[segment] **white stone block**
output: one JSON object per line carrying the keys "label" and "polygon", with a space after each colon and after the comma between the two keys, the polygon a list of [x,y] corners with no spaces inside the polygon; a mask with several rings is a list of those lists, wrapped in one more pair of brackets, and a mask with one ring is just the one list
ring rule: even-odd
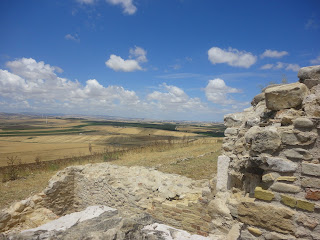
{"label": "white stone block", "polygon": [[217,175],[217,179],[216,190],[219,191],[225,191],[227,190],[228,180],[228,169],[230,161],[230,159],[228,156],[222,155],[218,157]]}

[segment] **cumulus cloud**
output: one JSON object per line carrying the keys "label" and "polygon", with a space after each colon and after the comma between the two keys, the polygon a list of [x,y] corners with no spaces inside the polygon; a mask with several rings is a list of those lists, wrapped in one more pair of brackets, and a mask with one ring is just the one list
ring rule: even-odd
{"label": "cumulus cloud", "polygon": [[297,64],[286,63],[280,62],[275,63],[277,64],[268,64],[264,65],[259,69],[266,70],[271,69],[275,70],[280,69],[284,69],[288,71],[291,71],[289,70],[296,72],[298,72],[301,67]]}
{"label": "cumulus cloud", "polygon": [[80,38],[79,38],[78,34],[73,34],[75,35],[70,34],[66,34],[68,35],[65,35],[65,39],[68,40],[75,41],[76,42],[80,42]]}
{"label": "cumulus cloud", "polygon": [[233,93],[237,93],[241,92],[241,90],[227,86],[223,80],[219,78],[215,78],[217,79],[209,80],[209,81],[205,89],[205,93],[208,100],[214,103],[226,105],[227,104],[233,104],[236,102],[235,101],[229,98],[228,94]]}
{"label": "cumulus cloud", "polygon": [[135,48],[131,48],[129,51],[130,54],[129,57],[131,59],[125,60],[119,56],[113,55],[115,54],[110,55],[110,59],[105,62],[106,66],[116,71],[131,72],[139,70],[143,70],[139,63],[143,63],[148,61],[146,56],[147,52],[143,48],[139,47],[136,46]]}
{"label": "cumulus cloud", "polygon": [[105,62],[106,66],[114,70],[115,71],[132,72],[138,70],[142,70],[142,68],[139,64],[137,60],[133,60],[131,59],[125,60],[120,57],[113,54],[111,54],[109,60],[108,60]]}
{"label": "cumulus cloud", "polygon": [[76,109],[81,112],[87,109],[98,111],[106,111],[111,110],[116,112],[119,109],[125,111],[129,106],[138,104],[140,100],[134,91],[127,90],[120,86],[111,86],[103,87],[98,81],[94,79],[87,80],[84,86],[78,82],[59,77],[57,73],[61,72],[60,68],[52,66],[41,61],[39,62],[31,58],[24,58],[9,62],[6,64],[10,71],[0,69],[0,98],[7,99],[13,107],[19,106],[22,107],[24,102],[32,102],[32,108],[44,109],[48,108],[55,111],[62,111],[67,108]]}
{"label": "cumulus cloud", "polygon": [[284,51],[279,51],[267,49],[264,53],[259,56],[262,58],[267,58],[265,57],[272,58],[280,58],[289,54],[288,52]]}
{"label": "cumulus cloud", "polygon": [[123,8],[123,12],[130,15],[134,14],[137,10],[136,6],[133,4],[133,0],[107,0],[105,1],[113,5],[119,5]]}
{"label": "cumulus cloud", "polygon": [[240,51],[236,49],[234,49],[230,47],[227,49],[223,49],[216,47],[212,47],[212,48],[208,50],[208,58],[211,62],[212,64],[225,63],[231,66],[238,67],[248,68],[254,64],[257,60],[257,57],[252,54],[252,53],[244,51]]}
{"label": "cumulus cloud", "polygon": [[145,117],[161,119],[199,119],[199,115],[206,116],[210,113],[215,113],[215,119],[218,119],[218,111],[214,111],[210,108],[198,98],[188,96],[180,87],[165,84],[161,85],[161,90],[152,92],[143,99],[140,99],[134,91],[126,89],[121,86],[103,86],[97,79],[89,79],[84,84],[64,78],[58,76],[62,69],[31,58],[23,58],[5,63],[9,70],[0,69],[0,111],[24,111],[27,109],[38,112],[49,112],[75,114],[94,114],[120,116],[135,117]]}
{"label": "cumulus cloud", "polygon": [[146,62],[148,61],[146,55],[147,55],[147,51],[140,47],[135,46],[135,48],[131,48],[129,51],[131,59],[132,58],[137,58],[135,59],[139,62]]}
{"label": "cumulus cloud", "polygon": [[310,63],[313,64],[320,64],[320,54],[317,58],[310,60]]}
{"label": "cumulus cloud", "polygon": [[205,103],[204,105],[199,98],[191,98],[180,88],[175,86],[169,85],[168,85],[164,83],[160,86],[165,90],[163,92],[157,91],[155,91],[147,96],[147,101],[150,101],[153,106],[160,109],[164,111],[176,111],[181,112],[185,111],[206,109]]}

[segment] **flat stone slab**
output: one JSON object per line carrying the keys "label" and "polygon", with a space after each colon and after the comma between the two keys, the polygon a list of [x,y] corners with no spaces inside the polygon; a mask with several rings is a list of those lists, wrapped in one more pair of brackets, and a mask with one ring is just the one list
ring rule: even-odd
{"label": "flat stone slab", "polygon": [[117,214],[118,210],[116,209],[105,206],[89,206],[84,210],[79,212],[75,212],[61,217],[46,224],[39,226],[39,227],[22,231],[22,233],[30,232],[43,231],[64,231],[70,228],[79,222],[83,222],[83,221],[95,218],[101,215],[102,213],[109,212],[113,214]]}

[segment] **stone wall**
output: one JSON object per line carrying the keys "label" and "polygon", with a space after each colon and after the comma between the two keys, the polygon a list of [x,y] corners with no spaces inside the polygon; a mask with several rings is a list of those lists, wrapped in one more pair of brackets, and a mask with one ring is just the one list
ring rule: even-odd
{"label": "stone wall", "polygon": [[233,203],[226,201],[232,216],[240,222],[241,226],[240,239],[320,239],[320,133],[320,66],[301,68],[298,74],[300,81],[297,83],[269,86],[253,99],[251,107],[240,113],[226,115],[224,120],[226,125],[223,154],[219,159],[217,189],[221,192],[227,191],[231,194],[230,199],[237,199]]}
{"label": "stone wall", "polygon": [[[83,210],[89,206],[98,205],[104,205],[115,208],[127,215],[148,212],[156,219],[165,223],[174,223],[171,225],[177,227],[197,233],[198,232],[205,236],[209,234],[208,225],[210,221],[206,217],[200,207],[199,198],[201,199],[203,192],[210,192],[207,180],[201,181],[197,181],[177,175],[171,174],[167,174],[154,170],[141,167],[126,167],[113,165],[106,163],[100,164],[91,164],[83,166],[75,166],[69,167],[59,172],[50,180],[47,188],[41,193],[33,197],[14,204],[10,208],[0,212],[0,231],[17,230],[32,228],[70,213]],[[181,222],[176,221],[178,217],[169,211],[169,204],[172,208],[174,205],[184,213],[185,220]],[[199,220],[194,222],[195,218]]]}

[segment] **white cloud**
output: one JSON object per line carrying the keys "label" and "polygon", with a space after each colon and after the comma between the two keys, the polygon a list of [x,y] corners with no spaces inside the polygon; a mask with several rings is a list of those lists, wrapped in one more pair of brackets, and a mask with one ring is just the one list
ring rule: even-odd
{"label": "white cloud", "polygon": [[211,79],[205,89],[205,93],[208,100],[214,103],[226,105],[227,104],[233,104],[237,103],[233,100],[229,98],[228,94],[233,93],[238,93],[242,91],[239,89],[230,87],[225,84],[224,80],[220,79],[221,78],[217,78],[212,80]]}
{"label": "white cloud", "polygon": [[259,68],[264,70],[271,69],[275,66],[272,64],[266,64],[261,67]]}
{"label": "white cloud", "polygon": [[163,111],[183,112],[192,110],[197,111],[207,109],[207,108],[204,103],[203,104],[199,98],[191,98],[180,88],[175,86],[169,85],[165,84],[165,83],[160,86],[166,91],[163,92],[155,91],[147,96],[147,101],[148,101],[152,102],[150,104],[159,109]]}
{"label": "white cloud", "polygon": [[275,63],[277,64],[269,64],[263,65],[263,66],[259,68],[263,70],[274,69],[272,70],[284,69],[288,71],[291,71],[289,70],[296,72],[298,72],[301,67],[297,64],[286,63],[280,62]]}
{"label": "white cloud", "polygon": [[122,9],[123,7],[123,12],[130,15],[134,14],[137,10],[136,6],[133,4],[133,0],[107,0],[105,1],[113,5],[121,5]]}
{"label": "white cloud", "polygon": [[146,55],[147,55],[147,51],[140,47],[135,46],[135,48],[131,48],[129,51],[131,59],[132,58],[137,58],[135,59],[139,62],[146,62],[148,61]]}
{"label": "white cloud", "polygon": [[248,68],[254,64],[257,60],[257,57],[252,54],[252,53],[244,51],[240,51],[229,47],[227,50],[218,48],[219,47],[212,47],[208,52],[208,58],[211,62],[213,64],[222,63],[226,63],[231,66],[239,67]]}
{"label": "white cloud", "polygon": [[78,34],[73,34],[75,35],[70,34],[66,34],[68,35],[65,35],[65,39],[67,40],[71,40],[76,42],[80,42],[80,38],[79,38]]}
{"label": "white cloud", "polygon": [[116,111],[127,107],[139,103],[139,99],[134,91],[127,90],[120,86],[112,86],[104,87],[96,79],[91,79],[86,82],[85,87],[76,81],[71,81],[57,76],[55,72],[58,68],[42,62],[36,62],[33,58],[23,58],[6,64],[12,72],[0,69],[0,97],[10,100],[12,105],[16,106],[25,101],[33,103],[33,107],[41,109],[53,109],[56,111],[63,111],[65,106],[82,111],[89,109],[93,109],[97,111],[105,111],[109,109]]}
{"label": "white cloud", "polygon": [[[193,120],[207,120],[214,121],[221,120],[224,113],[237,110],[242,108],[244,103],[234,101],[229,98],[228,94],[233,93],[240,92],[240,90],[226,86],[223,80],[211,80],[206,88],[206,94],[209,100],[221,104],[221,106],[210,107],[206,102],[202,102],[199,97],[191,97],[182,89],[176,86],[161,84],[161,90],[152,92],[142,99],[138,97],[135,91],[126,89],[121,86],[105,86],[95,79],[89,79],[83,84],[57,76],[63,71],[58,67],[49,65],[42,61],[38,62],[31,58],[22,58],[14,61],[6,62],[8,70],[0,69],[0,111],[9,112],[16,112],[28,110],[36,112],[76,114],[94,114],[115,116],[136,117],[141,117],[158,119]],[[224,107],[226,103],[231,104],[228,108]],[[222,98],[216,94],[222,93]]]}
{"label": "white cloud", "polygon": [[139,64],[137,60],[131,60],[133,59],[125,60],[123,59],[119,56],[112,54],[109,59],[105,62],[106,66],[116,71],[130,72],[138,70],[142,70],[142,68]]}
{"label": "white cloud", "polygon": [[279,51],[267,49],[264,53],[259,56],[262,58],[268,57],[271,58],[280,58],[289,54],[288,52],[284,51],[279,52]]}
{"label": "white cloud", "polygon": [[317,58],[310,60],[310,63],[313,64],[320,64],[320,54]]}
{"label": "white cloud", "polygon": [[30,58],[22,58],[17,60],[7,62],[6,65],[11,71],[13,73],[21,77],[25,78],[29,80],[35,81],[43,79],[51,80],[56,78],[55,70],[61,71],[63,69],[55,67],[54,67],[44,63],[43,61],[37,62],[34,59]]}
{"label": "white cloud", "polygon": [[138,70],[143,70],[139,63],[143,63],[148,61],[146,55],[147,55],[147,51],[140,47],[135,46],[135,48],[131,48],[129,51],[130,55],[128,56],[132,59],[125,60],[119,56],[113,55],[115,54],[110,55],[110,59],[105,62],[106,66],[116,71],[130,72]]}

